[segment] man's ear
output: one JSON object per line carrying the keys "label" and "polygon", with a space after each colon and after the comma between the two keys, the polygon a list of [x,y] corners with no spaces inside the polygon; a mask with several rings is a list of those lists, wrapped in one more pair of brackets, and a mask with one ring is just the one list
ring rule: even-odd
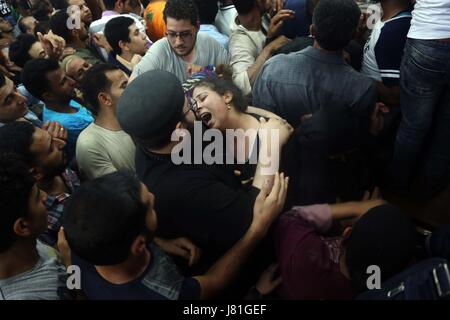
{"label": "man's ear", "polygon": [[31,236],[32,233],[29,227],[29,224],[25,218],[20,218],[16,220],[13,226],[14,233],[20,237],[27,237]]}
{"label": "man's ear", "polygon": [[97,97],[100,103],[100,104],[108,106],[108,107],[112,105],[112,100],[109,94],[108,94],[104,92],[100,92]]}
{"label": "man's ear", "polygon": [[122,40],[121,39],[118,43],[118,45],[121,49],[122,52],[126,51],[130,51],[129,50],[128,46],[126,42]]}
{"label": "man's ear", "polygon": [[126,0],[117,0],[115,3],[115,4],[114,8],[116,9],[120,9],[121,10],[116,11],[120,13],[123,11],[121,9],[123,8],[125,4]]}
{"label": "man's ear", "polygon": [[41,181],[44,177],[44,174],[41,172],[42,171],[34,167],[33,166],[30,170],[31,175],[34,177],[37,182]]}
{"label": "man's ear", "polygon": [[79,38],[79,34],[81,31],[81,29],[75,28],[69,31],[71,37],[74,38]]}
{"label": "man's ear", "polygon": [[315,28],[313,24],[311,24],[310,27],[310,35],[314,38],[315,38],[316,32]]}
{"label": "man's ear", "polygon": [[343,232],[342,235],[344,241],[348,239],[350,236],[352,231],[352,227],[348,226],[350,227],[346,227]]}
{"label": "man's ear", "polygon": [[42,95],[42,100],[45,101],[52,101],[54,97],[53,93],[49,92],[44,92]]}
{"label": "man's ear", "polygon": [[145,250],[147,245],[147,240],[145,236],[144,235],[140,235],[136,237],[131,246],[130,251],[132,255],[137,256],[141,255]]}

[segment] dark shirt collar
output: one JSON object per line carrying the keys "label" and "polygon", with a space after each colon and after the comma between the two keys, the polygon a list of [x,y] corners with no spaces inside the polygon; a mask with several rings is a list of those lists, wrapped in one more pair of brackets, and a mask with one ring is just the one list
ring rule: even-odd
{"label": "dark shirt collar", "polygon": [[310,46],[301,51],[302,53],[308,56],[327,63],[338,64],[345,64],[343,57],[341,52],[337,53],[338,52],[331,52],[316,48],[312,46]]}
{"label": "dark shirt collar", "polygon": [[140,145],[139,148],[146,157],[152,160],[157,161],[170,161],[171,159],[171,154],[163,154],[155,153],[149,150],[145,147]]}

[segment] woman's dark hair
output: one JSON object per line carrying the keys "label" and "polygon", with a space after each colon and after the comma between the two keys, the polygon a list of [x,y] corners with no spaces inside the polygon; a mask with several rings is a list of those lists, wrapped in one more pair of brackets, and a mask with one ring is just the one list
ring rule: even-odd
{"label": "woman's dark hair", "polygon": [[209,77],[200,81],[196,84],[194,88],[199,87],[206,87],[214,91],[220,95],[224,95],[227,92],[231,92],[233,96],[232,102],[236,110],[243,113],[247,110],[248,104],[246,99],[241,91],[231,80],[224,78]]}

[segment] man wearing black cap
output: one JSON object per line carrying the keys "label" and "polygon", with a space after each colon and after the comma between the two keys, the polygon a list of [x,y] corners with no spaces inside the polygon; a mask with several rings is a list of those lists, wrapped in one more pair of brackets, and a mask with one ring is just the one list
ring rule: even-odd
{"label": "man wearing black cap", "polygon": [[[374,192],[370,200],[367,192],[364,201],[342,203],[330,205],[318,205],[295,207],[280,217],[275,233],[275,243],[281,276],[283,280],[279,292],[281,299],[353,299],[356,294],[370,289],[367,284],[382,283],[406,268],[413,259],[415,244],[415,229],[409,218],[397,208],[387,204]],[[344,219],[353,219],[353,226],[345,228],[341,237],[329,236],[333,224]],[[368,281],[370,276],[379,276],[378,281]],[[378,270],[379,275],[369,270]]]}
{"label": "man wearing black cap", "polygon": [[266,179],[273,177],[261,175],[263,165],[258,162],[257,171],[250,190],[246,191],[234,173],[232,168],[226,165],[184,164],[177,165],[172,162],[171,154],[179,143],[170,139],[175,129],[190,128],[196,117],[184,95],[182,87],[177,77],[167,71],[155,70],[144,73],[129,85],[118,102],[117,117],[122,129],[132,136],[138,144],[135,162],[138,176],[156,196],[155,208],[159,214],[159,236],[165,238],[184,236],[191,238],[203,251],[204,266],[208,265],[229,248],[246,232],[252,220],[252,208],[256,197]]}

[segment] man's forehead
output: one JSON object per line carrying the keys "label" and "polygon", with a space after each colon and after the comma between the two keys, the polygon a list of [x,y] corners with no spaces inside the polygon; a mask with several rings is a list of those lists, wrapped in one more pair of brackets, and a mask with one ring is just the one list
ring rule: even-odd
{"label": "man's forehead", "polygon": [[138,29],[136,23],[134,23],[130,25],[129,28],[130,31],[133,32],[137,29]]}
{"label": "man's forehead", "polygon": [[83,0],[69,0],[69,4],[74,5],[78,5],[85,4],[85,1]]}
{"label": "man's forehead", "polygon": [[122,70],[114,70],[106,72],[106,76],[112,83],[116,83],[116,81],[119,85],[123,80],[127,80],[127,78],[125,74]]}
{"label": "man's forehead", "polygon": [[54,81],[58,82],[61,81],[62,77],[63,79],[65,75],[65,72],[60,68],[57,69],[52,71],[51,71],[47,73],[47,77],[49,80],[50,81]]}
{"label": "man's forehead", "polygon": [[0,101],[1,103],[5,102],[3,100],[14,88],[14,84],[9,78],[5,77],[5,83],[0,89]]}
{"label": "man's forehead", "polygon": [[49,137],[50,139],[50,134],[46,131],[40,128],[36,127],[35,126],[35,130],[33,134],[33,140],[32,145],[37,145],[41,146],[44,144],[48,143]]}
{"label": "man's forehead", "polygon": [[36,21],[38,21],[32,16],[26,16],[28,17],[24,17],[22,21],[24,22],[22,23],[32,23]]}
{"label": "man's forehead", "polygon": [[170,31],[180,32],[183,31],[190,30],[193,26],[190,20],[184,20],[186,19],[181,20],[177,20],[174,18],[167,17],[167,21],[166,26],[167,24],[167,30]]}
{"label": "man's forehead", "polygon": [[70,62],[69,60],[68,69],[77,69],[83,66],[85,62],[85,60],[81,58],[77,57],[74,57]]}

